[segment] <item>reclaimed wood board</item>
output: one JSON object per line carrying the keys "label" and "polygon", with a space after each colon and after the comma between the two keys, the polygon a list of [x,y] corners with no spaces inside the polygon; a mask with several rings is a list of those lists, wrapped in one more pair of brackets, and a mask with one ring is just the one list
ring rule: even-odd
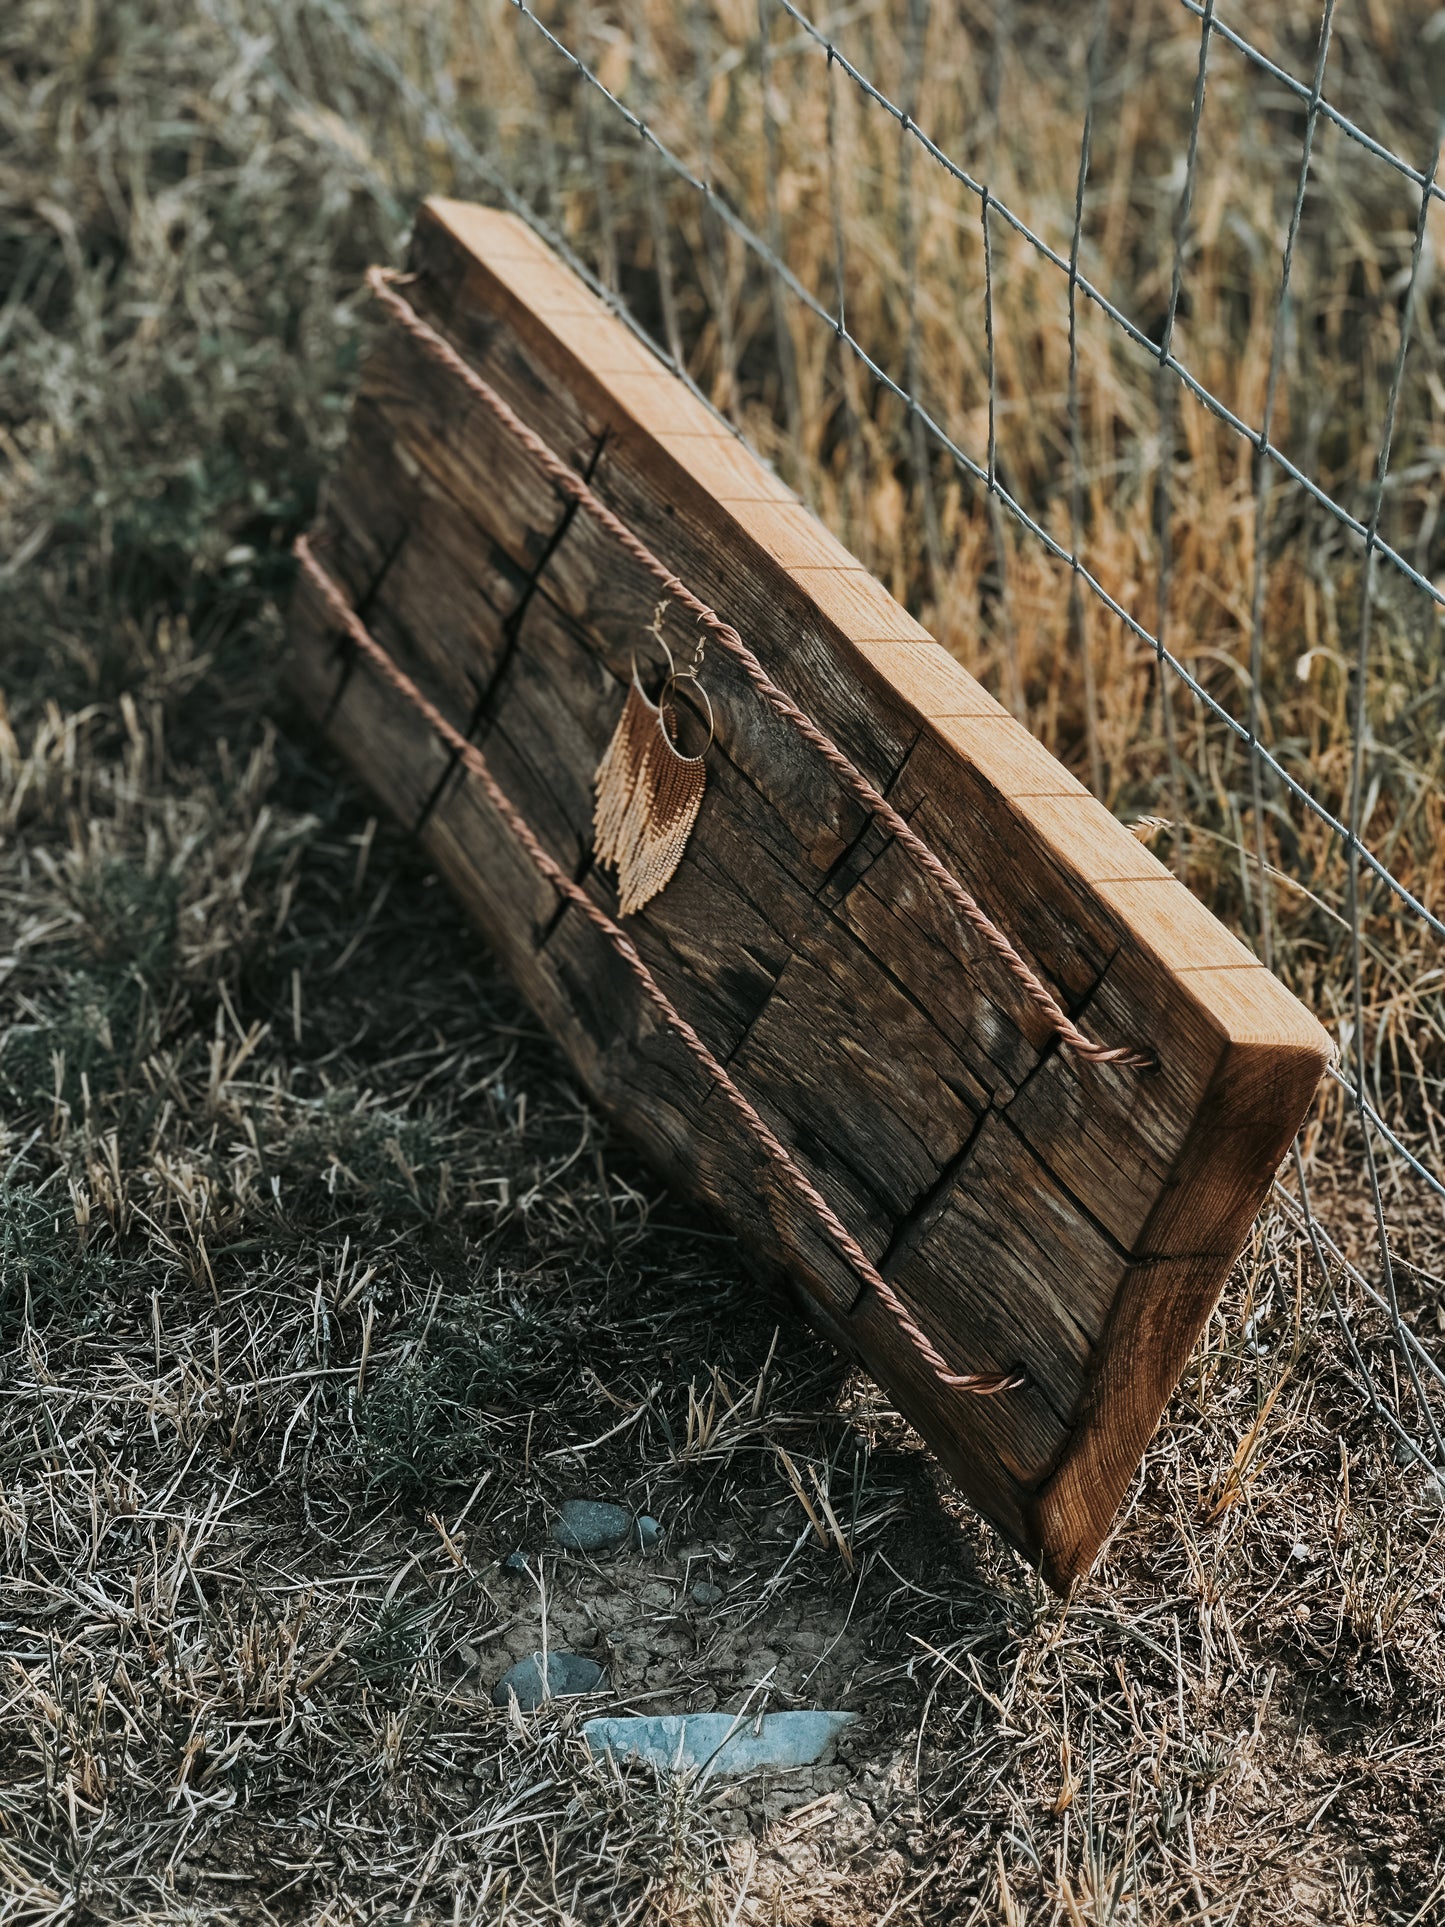
{"label": "reclaimed wood board", "polygon": [[[706,1202],[763,1271],[788,1278],[821,1328],[876,1376],[974,1503],[1061,1588],[1090,1565],[1329,1058],[1329,1039],[1304,1009],[1107,810],[909,616],[784,487],[522,223],[478,206],[433,200],[419,214],[406,298],[693,591],[736,627],[770,673],[922,834],[1092,1037],[1155,1051],[1157,1072],[1083,1062],[1064,1048],[984,942],[721,650],[709,649],[705,677],[718,722],[703,809],[677,877],[627,928],[649,967],[957,1371],[1025,1372],[1019,1390],[984,1399],[946,1388],[827,1238],[595,928],[555,893],[428,723],[379,682],[304,577],[290,611],[290,680],[312,717],[379,798],[420,840],[592,1093],[670,1179]],[[511,434],[399,327],[381,323],[314,539],[321,557],[371,631],[430,700],[478,746],[551,855],[612,913],[617,898],[591,860],[592,777],[620,713],[634,649],[646,664],[657,585],[594,519],[566,500]],[[668,633],[687,645],[687,617],[673,614]]]}

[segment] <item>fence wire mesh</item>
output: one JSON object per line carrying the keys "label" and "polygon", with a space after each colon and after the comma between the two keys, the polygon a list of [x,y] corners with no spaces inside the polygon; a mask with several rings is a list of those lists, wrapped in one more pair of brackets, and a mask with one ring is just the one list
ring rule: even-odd
{"label": "fence wire mesh", "polygon": [[1318,1316],[1335,1320],[1364,1397],[1399,1455],[1445,1480],[1441,1137],[1445,1058],[1445,661],[1441,446],[1445,407],[1437,274],[1445,227],[1437,170],[1445,99],[1445,15],[1284,4],[1244,30],[1209,0],[1099,0],[1090,8],[888,0],[806,9],[794,0],[476,2],[409,13],[329,0],[270,6],[206,0],[236,41],[240,73],[265,70],[307,132],[348,156],[360,187],[398,210],[422,190],[475,195],[519,212],[785,477],[865,562],[1296,988],[1338,1040],[1339,1064],[1274,1193],[1316,1260]]}

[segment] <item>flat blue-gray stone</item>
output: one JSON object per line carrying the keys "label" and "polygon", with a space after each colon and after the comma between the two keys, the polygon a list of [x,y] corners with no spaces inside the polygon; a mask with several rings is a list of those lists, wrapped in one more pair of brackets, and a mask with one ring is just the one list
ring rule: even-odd
{"label": "flat blue-gray stone", "polygon": [[663,1536],[663,1529],[657,1520],[644,1514],[636,1520],[632,1530],[633,1544],[645,1553],[654,1550],[660,1543]]}
{"label": "flat blue-gray stone", "polygon": [[536,1653],[517,1663],[497,1681],[492,1693],[493,1704],[506,1707],[510,1695],[515,1695],[521,1710],[533,1710],[547,1699],[583,1694],[596,1690],[604,1677],[602,1668],[587,1657],[564,1652],[549,1652],[546,1659],[546,1680],[543,1684],[542,1654]]}
{"label": "flat blue-gray stone", "polygon": [[766,1714],[759,1725],[754,1717],[715,1713],[673,1716],[596,1718],[585,1723],[582,1732],[590,1751],[597,1757],[610,1752],[619,1762],[633,1760],[667,1770],[706,1770],[706,1775],[736,1775],[765,1769],[784,1770],[815,1764],[834,1737],[855,1720],[856,1714],[838,1711],[809,1710]]}
{"label": "flat blue-gray stone", "polygon": [[625,1508],[610,1503],[579,1499],[564,1501],[551,1528],[551,1537],[556,1544],[567,1550],[586,1553],[614,1550],[630,1537],[633,1523],[632,1514]]}

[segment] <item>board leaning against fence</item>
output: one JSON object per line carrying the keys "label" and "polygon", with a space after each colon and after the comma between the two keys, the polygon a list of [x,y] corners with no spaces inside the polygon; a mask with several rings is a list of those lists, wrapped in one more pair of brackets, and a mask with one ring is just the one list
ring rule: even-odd
{"label": "board leaning against fence", "polygon": [[[375,277],[391,316],[364,376],[347,451],[311,547],[292,615],[293,681],[328,734],[426,846],[590,1089],[668,1175],[707,1201],[764,1269],[788,1276],[823,1329],[868,1365],[978,1505],[1060,1585],[1089,1564],[1328,1058],[1329,1041],[1293,998],[850,558],[764,468],[518,222],[479,208],[433,201],[421,212],[407,284]],[[612,886],[594,864],[594,779],[644,652],[660,586],[716,639],[706,676],[716,724],[700,809],[673,879],[620,929]]]}

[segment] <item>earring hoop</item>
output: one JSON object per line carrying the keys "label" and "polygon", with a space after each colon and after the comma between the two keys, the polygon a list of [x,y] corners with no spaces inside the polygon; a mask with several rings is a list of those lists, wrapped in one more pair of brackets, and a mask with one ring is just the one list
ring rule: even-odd
{"label": "earring hoop", "polygon": [[[680,762],[698,763],[704,760],[715,739],[716,731],[714,710],[705,687],[692,670],[677,671],[673,668],[660,689],[656,706],[659,719],[659,728],[663,740]],[[668,733],[665,707],[669,693],[675,693],[680,680],[692,680],[696,692],[705,705],[708,723],[708,738],[701,751],[692,756],[686,755]]]}
{"label": "earring hoop", "polygon": [[[647,695],[640,678],[636,653],[634,648],[630,653],[631,681],[643,702],[650,708],[657,707]],[[657,638],[667,659],[667,673],[663,680],[663,689],[675,680],[678,673],[672,653],[665,639],[659,636]]]}

